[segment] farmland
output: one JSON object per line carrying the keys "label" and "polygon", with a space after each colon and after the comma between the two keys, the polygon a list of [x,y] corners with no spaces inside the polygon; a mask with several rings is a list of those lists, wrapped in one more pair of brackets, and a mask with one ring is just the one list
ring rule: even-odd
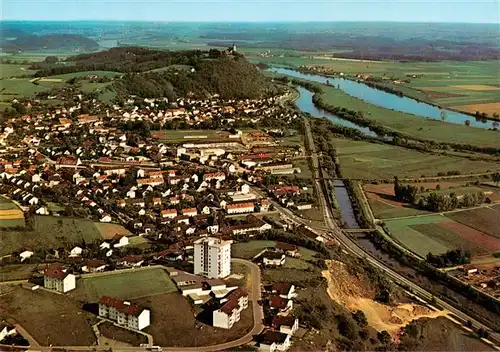
{"label": "farmland", "polygon": [[11,64],[0,63],[0,78],[3,78],[17,76],[26,76],[31,75],[36,71],[30,70],[28,69],[29,65]]}
{"label": "farmland", "polygon": [[43,290],[31,291],[18,287],[10,287],[8,292],[3,293],[0,303],[0,310],[3,318],[11,318],[21,325],[42,345],[93,345],[95,342],[95,337],[92,331],[90,322],[96,318],[93,314],[80,310],[80,306],[63,295],[59,295],[49,292]]}
{"label": "farmland", "polygon": [[108,273],[84,278],[78,282],[77,289],[70,293],[70,295],[80,300],[88,302],[97,302],[100,297],[106,295],[126,299],[135,299],[146,296],[175,292],[176,288],[166,272],[161,268],[149,268],[132,271]]}
{"label": "farmland", "polygon": [[168,142],[172,143],[177,142],[190,142],[200,140],[206,141],[207,140],[223,140],[228,139],[229,133],[227,132],[222,132],[214,130],[168,130],[166,131],[160,131],[152,133],[153,137],[154,137],[164,142]]}
{"label": "farmland", "polygon": [[497,211],[488,207],[484,207],[484,208],[468,210],[464,211],[456,212],[446,215],[455,221],[495,237],[500,245],[500,217]]}
{"label": "farmland", "polygon": [[96,240],[102,239],[102,237],[95,227],[93,222],[89,220],[60,217],[42,216],[35,216],[29,219],[30,225],[22,229],[16,230],[6,230],[0,232],[0,238],[2,245],[0,248],[0,255],[8,254],[19,250],[24,247],[46,249],[57,248],[63,246],[70,246],[83,240],[87,242],[92,242]]}
{"label": "farmland", "polygon": [[412,251],[422,256],[426,255],[430,252],[434,254],[439,254],[451,249],[460,248],[471,251],[472,255],[481,255],[496,252],[500,250],[500,241],[494,237],[486,233],[471,228],[442,215],[429,215],[403,219],[384,221],[387,227],[394,238]]}
{"label": "farmland", "polygon": [[321,85],[323,92],[321,96],[325,103],[330,105],[343,107],[351,110],[363,112],[364,116],[368,119],[375,121],[392,130],[400,132],[412,137],[427,140],[431,140],[440,142],[468,144],[480,146],[486,146],[500,148],[500,142],[498,136],[498,132],[464,126],[431,119],[427,119],[393,110],[389,110],[384,108],[367,103],[359,99],[350,96],[339,89],[334,88],[330,86]]}
{"label": "farmland", "polygon": [[109,223],[94,222],[94,225],[99,233],[100,233],[103,239],[111,239],[115,237],[116,236],[132,236],[132,235],[129,230],[128,230],[121,225],[117,224]]}
{"label": "farmland", "polygon": [[19,227],[25,227],[25,220],[23,211],[12,201],[10,199],[6,198],[0,196],[0,228]]}
{"label": "farmland", "polygon": [[395,146],[364,141],[356,141],[338,138],[333,138],[337,151],[341,166],[342,176],[346,178],[363,179],[392,179],[394,176],[405,177],[436,176],[438,172],[458,171],[462,173],[494,171],[498,169],[498,163],[492,162],[471,160],[458,157],[430,154]]}

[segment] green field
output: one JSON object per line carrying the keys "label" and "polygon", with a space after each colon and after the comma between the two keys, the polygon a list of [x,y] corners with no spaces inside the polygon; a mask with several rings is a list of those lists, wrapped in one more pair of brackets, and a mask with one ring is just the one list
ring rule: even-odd
{"label": "green field", "polygon": [[147,296],[170,293],[177,291],[176,287],[164,269],[160,268],[154,268],[150,269],[144,268],[133,271],[121,272],[112,272],[107,274],[84,278],[77,283],[77,289],[71,294],[80,299],[85,297],[88,302],[97,302],[103,295],[125,299],[135,299]]}
{"label": "green field", "polygon": [[367,119],[373,120],[392,130],[397,131],[416,138],[448,143],[457,143],[500,148],[500,140],[498,132],[454,124],[431,119],[427,119],[413,115],[387,109],[370,104],[348,95],[339,89],[321,84],[324,93],[321,95],[326,103],[335,106],[339,106],[356,111],[362,111]]}
{"label": "green field", "polygon": [[69,247],[84,240],[87,242],[92,242],[103,238],[91,220],[67,218],[63,217],[39,216],[33,216],[33,226],[32,230],[27,227],[22,231],[0,231],[0,255],[6,255],[25,247],[35,249],[49,249],[63,247]]}
{"label": "green field", "polygon": [[373,143],[365,141],[356,141],[345,139],[335,138],[334,141],[339,158],[343,177],[347,178],[362,179],[391,179],[395,176],[404,177],[436,176],[438,172],[459,171],[464,174],[469,173],[478,173],[496,170],[500,167],[496,162],[476,161],[463,158],[449,156],[435,155],[395,146],[384,144]]}
{"label": "green field", "polygon": [[32,74],[37,71],[31,70],[29,70],[29,65],[12,64],[8,64],[0,63],[0,78],[25,75],[32,75]]}
{"label": "green field", "polygon": [[430,216],[410,218],[409,219],[393,220],[386,220],[385,223],[391,234],[391,236],[401,243],[407,248],[421,256],[425,257],[430,252],[436,254],[443,253],[455,247],[451,246],[448,246],[441,243],[437,240],[415,229],[413,225],[431,224],[448,220],[446,218],[440,215],[430,215]]}
{"label": "green field", "polygon": [[0,196],[0,210],[7,210],[14,209],[18,208],[16,204],[11,200],[2,196]]}
{"label": "green field", "polygon": [[[262,240],[253,240],[248,242],[242,242],[236,243],[232,245],[232,255],[239,258],[250,259],[262,251],[267,248],[274,248],[276,245],[276,241]],[[309,249],[303,247],[299,247],[299,251],[302,260],[312,260],[316,254],[316,252]]]}

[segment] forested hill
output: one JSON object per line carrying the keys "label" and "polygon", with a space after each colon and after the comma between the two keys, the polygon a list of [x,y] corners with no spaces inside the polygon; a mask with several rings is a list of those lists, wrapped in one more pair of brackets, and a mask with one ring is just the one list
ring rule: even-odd
{"label": "forested hill", "polygon": [[68,59],[62,63],[50,63],[44,62],[38,63],[32,67],[38,70],[35,76],[47,76],[65,73],[100,70],[121,72],[126,74],[122,78],[114,82],[113,86],[119,98],[129,95],[135,95],[143,97],[167,97],[171,99],[182,96],[193,95],[197,97],[205,97],[211,94],[218,94],[225,99],[248,98],[258,98],[275,91],[274,87],[259,71],[256,67],[248,62],[245,57],[237,53],[228,53],[213,49],[209,51],[161,51],[135,47],[129,48],[116,48],[106,51],[96,53],[79,55]]}
{"label": "forested hill", "polygon": [[[80,35],[66,34],[52,34],[37,36],[39,35],[32,35],[20,33],[17,33],[16,38],[11,40],[2,40],[0,43],[2,50],[9,52],[48,50],[97,50],[99,46],[95,40]],[[11,33],[9,34],[13,35],[16,33]]]}

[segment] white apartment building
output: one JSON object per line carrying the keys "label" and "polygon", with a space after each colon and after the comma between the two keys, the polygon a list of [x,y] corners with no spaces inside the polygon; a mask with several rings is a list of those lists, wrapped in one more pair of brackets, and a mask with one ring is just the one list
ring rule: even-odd
{"label": "white apartment building", "polygon": [[248,307],[248,293],[243,289],[239,288],[230,294],[223,306],[213,312],[213,326],[228,329],[232,328],[233,325],[240,320],[240,313]]}
{"label": "white apartment building", "polygon": [[229,204],[226,206],[226,210],[228,214],[229,214],[250,213],[255,211],[255,204],[251,202],[246,202],[242,203],[235,203]]}
{"label": "white apartment building", "polygon": [[127,301],[124,301],[119,299],[106,296],[102,296],[99,301],[99,316],[115,321],[120,325],[137,330],[141,330],[150,325],[150,311],[147,309],[143,309],[140,307]]}
{"label": "white apartment building", "polygon": [[194,242],[194,274],[206,276],[210,278],[223,278],[229,276],[231,272],[231,246],[232,242],[231,240],[227,241],[212,237],[200,238]]}
{"label": "white apartment building", "polygon": [[66,272],[60,268],[47,268],[44,273],[44,288],[54,290],[60,292],[65,293],[76,288],[76,279],[75,275]]}

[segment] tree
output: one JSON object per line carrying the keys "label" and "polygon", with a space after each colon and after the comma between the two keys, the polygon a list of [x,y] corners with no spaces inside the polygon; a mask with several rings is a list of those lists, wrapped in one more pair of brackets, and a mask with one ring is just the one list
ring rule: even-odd
{"label": "tree", "polygon": [[495,182],[497,187],[499,186],[500,180],[500,173],[497,172],[492,175],[492,179],[494,183]]}
{"label": "tree", "polygon": [[470,126],[471,122],[470,120],[466,120],[465,123],[466,126]]}
{"label": "tree", "polygon": [[377,337],[382,344],[386,344],[390,342],[392,339],[391,335],[385,330],[384,330],[381,332],[377,333]]}
{"label": "tree", "polygon": [[44,63],[52,64],[57,63],[59,61],[58,57],[54,56],[47,56],[44,61],[46,62]]}

